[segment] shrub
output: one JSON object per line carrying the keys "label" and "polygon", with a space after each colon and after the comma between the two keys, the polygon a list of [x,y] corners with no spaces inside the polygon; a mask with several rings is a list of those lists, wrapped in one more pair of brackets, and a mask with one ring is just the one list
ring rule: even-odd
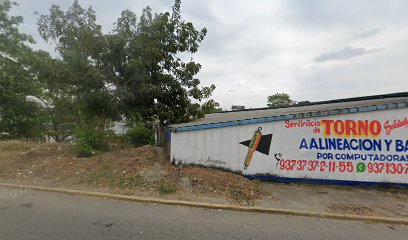
{"label": "shrub", "polygon": [[126,133],[125,137],[128,143],[134,146],[139,147],[148,144],[152,144],[154,143],[153,134],[152,130],[142,126],[138,126],[131,129]]}
{"label": "shrub", "polygon": [[103,130],[99,130],[93,127],[83,125],[77,128],[75,132],[75,149],[79,157],[87,157],[95,154],[101,151],[104,151],[108,149],[108,146],[105,140],[106,136],[108,135],[107,131]]}
{"label": "shrub", "polygon": [[115,151],[120,150],[128,146],[127,140],[125,139],[123,135],[118,135],[114,133],[110,130],[112,132],[108,132],[107,136],[104,137],[103,142],[105,145],[108,150],[109,148],[109,151]]}

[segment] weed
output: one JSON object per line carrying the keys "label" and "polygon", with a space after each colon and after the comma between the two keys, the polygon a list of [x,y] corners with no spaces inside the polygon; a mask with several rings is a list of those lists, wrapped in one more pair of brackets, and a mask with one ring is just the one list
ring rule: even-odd
{"label": "weed", "polygon": [[171,194],[175,193],[177,191],[177,187],[174,184],[170,183],[162,182],[158,187],[158,191],[160,195]]}
{"label": "weed", "polygon": [[106,165],[104,165],[97,170],[96,170],[91,174],[84,177],[80,179],[78,183],[81,184],[96,184],[100,183],[113,182],[114,180],[114,175],[112,171],[110,166]]}
{"label": "weed", "polygon": [[118,182],[119,186],[118,187],[122,189],[129,188],[133,189],[134,188],[140,187],[141,185],[145,183],[143,177],[137,174],[138,175],[136,175],[129,177],[123,177],[125,176],[120,177]]}
{"label": "weed", "polygon": [[34,147],[36,144],[31,142],[15,140],[9,140],[5,141],[0,141],[0,151],[6,152],[19,151],[27,151]]}
{"label": "weed", "polygon": [[81,184],[93,185],[94,184],[102,184],[107,185],[111,187],[117,187],[121,189],[133,189],[139,187],[145,183],[143,177],[137,174],[129,177],[114,173],[109,165],[104,165],[89,175],[85,176],[81,179],[80,179],[78,183]]}
{"label": "weed", "polygon": [[77,128],[75,132],[75,149],[79,157],[88,157],[93,155],[101,151],[108,150],[108,147],[104,140],[108,135],[108,132],[104,130],[99,130],[90,126],[86,126],[84,125]]}

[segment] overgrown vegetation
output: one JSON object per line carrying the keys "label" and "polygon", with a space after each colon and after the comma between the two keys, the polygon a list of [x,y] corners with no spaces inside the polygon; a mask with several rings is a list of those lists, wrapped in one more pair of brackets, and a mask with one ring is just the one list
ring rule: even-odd
{"label": "overgrown vegetation", "polygon": [[[140,17],[130,10],[124,10],[118,18],[111,32],[105,34],[97,21],[96,12],[90,7],[85,8],[76,0],[72,4],[67,10],[53,4],[47,13],[37,15],[39,35],[54,47],[58,57],[53,57],[47,52],[41,50],[35,51],[29,45],[34,42],[32,37],[21,32],[19,25],[24,21],[21,17],[9,15],[10,11],[15,4],[9,0],[0,0],[0,69],[2,73],[0,77],[0,137],[12,139],[41,139],[46,134],[58,142],[70,140],[74,137],[76,148],[81,155],[90,155],[106,149],[103,140],[107,122],[120,121],[148,123],[159,120],[162,124],[183,122],[202,117],[206,113],[216,111],[220,104],[208,99],[215,88],[214,84],[204,88],[196,76],[202,67],[193,57],[207,33],[207,29],[196,29],[193,24],[181,18],[181,0],[175,0],[171,12],[155,13],[148,7],[142,10]],[[136,146],[152,142],[147,137],[147,129],[135,129],[129,135],[131,143]],[[179,55],[188,54],[191,58],[185,62]]]}
{"label": "overgrown vegetation", "polygon": [[10,140],[6,141],[1,141],[0,147],[0,151],[2,152],[19,151],[28,151],[33,148],[37,146],[37,144],[30,142],[18,140]]}
{"label": "overgrown vegetation", "polygon": [[41,136],[46,119],[42,113],[40,108],[31,102],[27,101],[27,96],[36,95],[41,94],[41,88],[39,82],[34,76],[32,69],[34,61],[34,51],[26,44],[35,42],[30,36],[20,32],[18,27],[23,21],[22,17],[18,16],[10,16],[9,11],[14,4],[6,0],[0,0],[0,24],[1,28],[0,33],[0,101],[0,135],[9,138],[22,138],[26,139]]}
{"label": "overgrown vegetation", "polygon": [[177,189],[176,185],[168,182],[161,182],[159,186],[158,187],[158,191],[160,195],[172,194],[176,192],[177,190]]}
{"label": "overgrown vegetation", "polygon": [[101,151],[105,151],[109,149],[106,141],[105,140],[108,135],[108,131],[104,129],[100,129],[87,125],[80,125],[75,132],[75,148],[77,152],[80,157],[87,157],[95,154]]}
{"label": "overgrown vegetation", "polygon": [[154,142],[153,134],[152,130],[147,128],[143,126],[139,126],[131,129],[125,134],[126,141],[133,146],[139,147],[148,144],[153,144]]}
{"label": "overgrown vegetation", "polygon": [[255,200],[262,198],[265,194],[261,184],[250,180],[240,175],[214,169],[199,167],[176,167],[166,160],[164,154],[155,147],[148,145],[139,148],[127,147],[114,151],[102,152],[95,156],[79,159],[73,145],[65,143],[36,143],[24,141],[9,140],[0,142],[0,182],[12,181],[17,184],[33,184],[51,187],[63,187],[73,189],[92,189],[92,191],[102,191],[122,194],[150,196],[165,195],[166,198],[174,198],[190,200],[195,200],[202,196],[218,198],[225,198],[236,203],[253,204]]}

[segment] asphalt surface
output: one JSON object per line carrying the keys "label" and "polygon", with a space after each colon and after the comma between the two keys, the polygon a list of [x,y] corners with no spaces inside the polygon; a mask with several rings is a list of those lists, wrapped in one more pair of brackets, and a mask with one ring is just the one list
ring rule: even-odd
{"label": "asphalt surface", "polygon": [[64,194],[0,188],[0,240],[14,239],[18,240],[27,239],[172,239],[333,239],[402,239],[406,240],[408,235],[408,226],[383,224],[372,224],[359,222],[267,214],[214,210],[165,205],[149,204],[68,195]]}

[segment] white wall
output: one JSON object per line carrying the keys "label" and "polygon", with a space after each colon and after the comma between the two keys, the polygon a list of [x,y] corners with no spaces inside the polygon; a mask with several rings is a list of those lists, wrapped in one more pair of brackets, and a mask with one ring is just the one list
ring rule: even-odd
{"label": "white wall", "polygon": [[129,129],[130,129],[126,124],[118,122],[114,122],[112,127],[110,129],[116,134],[126,134]]}
{"label": "white wall", "polygon": [[[408,183],[408,146],[408,109],[396,109],[363,113],[357,113],[305,119],[303,121],[309,120],[319,122],[321,126],[315,127],[309,126],[288,128],[287,122],[281,121],[210,129],[175,133],[171,133],[171,149],[170,158],[178,163],[189,164],[196,164],[226,168],[233,171],[239,171],[246,175],[266,174],[281,177],[319,179],[382,182]],[[324,132],[325,128],[322,124],[324,120],[342,120],[344,124],[346,120],[360,120],[379,121],[381,128],[378,136],[362,136],[355,132],[359,136],[334,136],[325,136]],[[339,139],[343,143],[352,139],[363,140],[368,139],[366,144],[376,141],[381,144],[382,151],[364,150],[335,150],[307,149],[300,146],[303,138],[309,146],[312,138],[316,140]],[[273,134],[269,155],[265,155],[259,152],[255,152],[248,169],[244,170],[244,161],[249,148],[239,143],[251,139],[254,132],[258,127],[262,127],[262,134]],[[338,154],[348,154],[369,157],[367,154],[374,154],[394,157],[392,161],[348,160],[339,159]],[[391,124],[398,120],[404,125],[394,129],[387,135],[385,128],[386,123]],[[320,156],[324,153],[333,154],[333,159],[324,159]],[[353,167],[351,173],[343,169],[347,162]],[[276,160],[274,153],[282,153],[282,161]],[[363,171],[361,161],[365,167],[365,171],[357,172],[357,164]],[[285,160],[292,160],[293,167]],[[406,159],[407,161],[396,161],[397,157],[400,160]],[[341,121],[337,126],[341,130]],[[290,120],[290,122],[297,122],[300,120]],[[387,150],[387,141],[390,145]],[[352,127],[352,121],[348,121]]]}

